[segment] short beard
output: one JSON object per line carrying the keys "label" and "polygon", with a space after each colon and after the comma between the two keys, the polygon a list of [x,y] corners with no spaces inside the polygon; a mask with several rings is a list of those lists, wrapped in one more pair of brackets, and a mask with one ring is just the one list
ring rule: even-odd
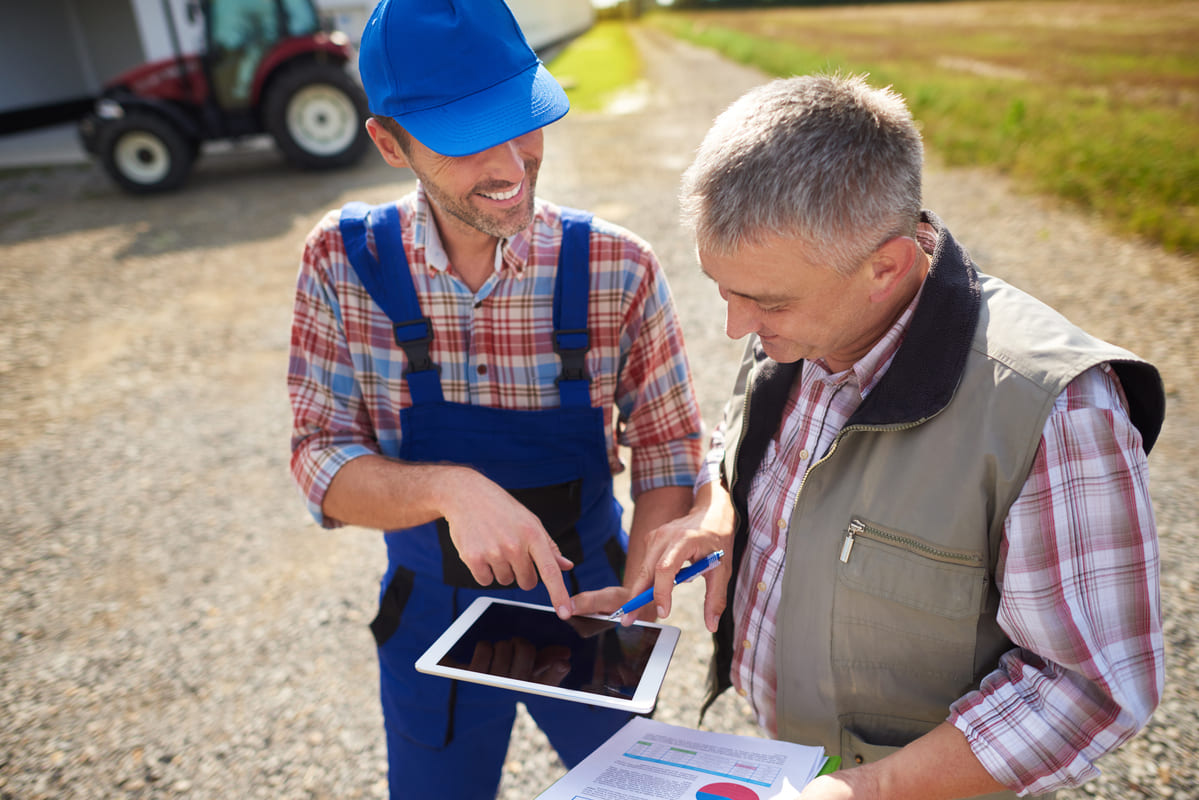
{"label": "short beard", "polygon": [[[446,212],[465,224],[488,235],[502,239],[512,236],[528,227],[533,219],[535,204],[535,189],[539,166],[539,160],[526,160],[525,165],[526,198],[521,206],[509,210],[508,214],[498,217],[484,213],[469,203],[444,195],[436,185],[428,181],[422,181],[426,192],[442,211]],[[479,192],[477,188],[472,190],[472,194]]]}

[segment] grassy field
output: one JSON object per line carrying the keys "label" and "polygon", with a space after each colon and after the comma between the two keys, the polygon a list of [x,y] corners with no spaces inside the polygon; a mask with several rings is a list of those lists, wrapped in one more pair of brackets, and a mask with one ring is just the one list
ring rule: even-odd
{"label": "grassy field", "polygon": [[932,151],[948,165],[993,165],[1030,190],[1056,196],[1103,217],[1113,229],[1146,238],[1176,252],[1199,253],[1199,0],[1109,0],[1100,3],[1065,0],[977,0],[971,1],[726,11],[656,12],[647,20],[678,35],[780,76],[825,70],[869,73],[873,84],[892,85],[906,97]]}
{"label": "grassy field", "polygon": [[601,111],[620,92],[635,84],[640,76],[641,66],[639,57],[625,25],[617,21],[600,21],[581,37],[575,41],[548,65],[554,76],[565,86],[572,108],[583,111]]}

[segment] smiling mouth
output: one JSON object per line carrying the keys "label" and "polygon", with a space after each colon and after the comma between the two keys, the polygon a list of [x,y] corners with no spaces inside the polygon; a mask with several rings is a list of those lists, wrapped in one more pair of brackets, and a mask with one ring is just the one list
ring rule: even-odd
{"label": "smiling mouth", "polygon": [[509,200],[518,195],[522,189],[523,183],[521,183],[512,188],[511,190],[504,192],[491,193],[487,192],[478,192],[483,196],[489,199],[500,201]]}

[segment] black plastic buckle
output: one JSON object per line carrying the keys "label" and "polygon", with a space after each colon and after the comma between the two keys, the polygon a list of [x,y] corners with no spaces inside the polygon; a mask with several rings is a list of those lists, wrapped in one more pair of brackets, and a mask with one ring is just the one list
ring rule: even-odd
{"label": "black plastic buckle", "polygon": [[[575,380],[589,380],[585,363],[586,354],[589,350],[589,331],[585,329],[573,329],[555,330],[554,335],[554,352],[560,357],[562,364],[562,371],[555,382]],[[581,334],[585,341],[582,347],[574,348],[565,348],[561,346],[561,337]]]}
{"label": "black plastic buckle", "polygon": [[[433,330],[430,318],[423,317],[418,320],[394,324],[393,328],[395,340],[398,346],[404,350],[408,364],[403,374],[425,371],[436,368],[430,356],[430,344],[433,339]],[[424,325],[424,335],[405,338],[401,333],[402,329],[411,328],[418,325]]]}

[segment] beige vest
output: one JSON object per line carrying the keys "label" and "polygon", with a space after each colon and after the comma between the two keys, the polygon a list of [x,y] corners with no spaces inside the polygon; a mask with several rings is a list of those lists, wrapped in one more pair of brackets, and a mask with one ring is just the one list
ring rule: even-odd
{"label": "beige vest", "polygon": [[[1021,491],[1053,402],[1071,380],[1095,364],[1111,361],[1124,386],[1148,451],[1160,429],[1164,400],[1157,371],[1128,352],[1091,337],[1036,300],[997,279],[979,275],[942,228],[932,270],[905,341],[885,377],[838,434],[828,453],[813,466],[800,488],[789,528],[776,653],[778,735],[784,739],[823,746],[850,766],[876,760],[943,723],[953,702],[977,687],[1012,645],[995,622],[1000,588],[996,583],[996,559],[1007,511]],[[803,365],[776,365],[751,346],[741,367],[736,397],[727,410],[725,477],[743,518],[747,478],[761,456],[751,454],[779,425],[781,404]],[[727,685],[731,619],[722,621],[714,667],[717,692]],[[745,533],[739,520],[734,566],[738,567]]]}

